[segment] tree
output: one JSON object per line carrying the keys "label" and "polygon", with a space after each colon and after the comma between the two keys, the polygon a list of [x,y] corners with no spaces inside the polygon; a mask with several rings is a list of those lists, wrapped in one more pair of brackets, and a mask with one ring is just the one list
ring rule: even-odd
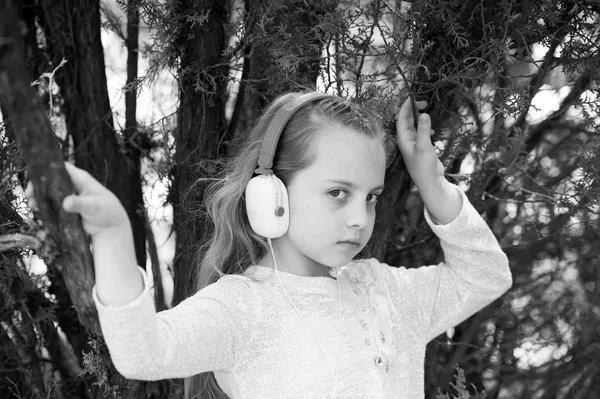
{"label": "tree", "polygon": [[[24,61],[24,47],[22,38],[19,34],[17,12],[12,2],[5,2],[1,4],[2,18],[0,25],[5,40],[0,51],[0,98],[4,113],[10,118],[13,131],[7,141],[16,139],[29,168],[30,180],[34,182],[40,213],[45,223],[40,233],[46,233],[49,239],[36,245],[39,252],[43,252],[55,280],[66,285],[64,301],[74,305],[80,320],[91,336],[99,336],[100,328],[90,294],[92,278],[92,262],[88,241],[81,226],[81,222],[76,216],[65,213],[60,205],[62,198],[74,190],[64,168],[63,158],[40,99],[29,86],[30,80]],[[60,347],[61,341],[52,322],[45,315],[52,307],[50,303],[36,287],[22,269],[3,256],[3,262],[7,268],[6,282],[20,284],[24,292],[24,299],[33,302],[24,306],[23,300],[18,302],[20,306],[4,306],[8,324],[4,337],[15,336],[26,348],[31,360],[32,382],[31,393],[35,396],[46,395],[41,354],[35,349],[38,333],[50,342],[55,344],[51,351],[57,364],[65,372],[64,377],[73,377],[72,368],[66,367],[67,351],[55,351]],[[13,211],[10,216],[9,228],[23,223]],[[9,318],[11,311],[18,313],[23,322],[16,325]],[[41,319],[37,329],[33,317]]]}
{"label": "tree", "polygon": [[[219,150],[219,145],[225,133],[224,112],[224,101],[228,66],[222,55],[225,49],[227,36],[225,31],[228,12],[226,4],[220,1],[205,1],[197,2],[184,0],[176,2],[172,17],[181,21],[173,43],[180,52],[179,74],[180,100],[175,138],[175,147],[174,164],[170,195],[174,210],[173,226],[176,237],[176,252],[174,261],[175,287],[174,303],[179,302],[193,292],[195,252],[196,243],[206,240],[207,227],[203,218],[190,218],[188,213],[201,203],[201,192],[188,195],[189,189],[200,176],[195,169],[202,160],[215,158]],[[197,40],[188,40],[191,36]]]}

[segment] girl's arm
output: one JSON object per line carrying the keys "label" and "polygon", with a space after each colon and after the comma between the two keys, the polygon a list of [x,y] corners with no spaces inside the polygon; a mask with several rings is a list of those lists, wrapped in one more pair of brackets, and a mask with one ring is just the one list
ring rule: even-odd
{"label": "girl's arm", "polygon": [[115,307],[105,307],[94,293],[103,334],[114,365],[121,374],[130,379],[155,380],[170,378],[181,378],[212,370],[230,369],[241,363],[240,353],[246,353],[248,347],[253,345],[254,331],[262,331],[267,327],[259,325],[265,321],[259,315],[262,310],[260,301],[244,278],[240,277],[227,277],[209,286],[170,309],[157,313],[149,287],[147,277],[143,271],[137,271],[143,278],[145,289],[141,296],[125,306]]}
{"label": "girl's arm", "polygon": [[[485,222],[472,206],[462,191],[445,179],[443,165],[439,160],[430,139],[431,128],[429,115],[421,114],[418,125],[415,130],[410,101],[405,101],[399,112],[397,122],[397,141],[408,171],[420,192],[426,208],[426,218],[435,234],[440,238],[445,260],[443,264],[412,269],[400,268],[393,272],[394,277],[391,289],[397,293],[392,295],[397,303],[410,304],[412,309],[417,309],[419,326],[415,326],[428,341],[449,328],[459,323],[503,294],[513,284],[507,259],[493,234]],[[424,108],[426,102],[418,102],[417,107]]]}
{"label": "girl's arm", "polygon": [[96,292],[100,301],[107,306],[120,306],[131,302],[141,294],[143,290],[142,279],[138,270],[134,247],[132,231],[128,217],[123,207],[117,197],[85,171],[76,167],[70,163],[66,163],[67,170],[73,182],[77,195],[67,196],[63,201],[63,207],[66,211],[80,214],[84,229],[91,236],[95,271]]}
{"label": "girl's arm", "polygon": [[487,224],[470,203],[462,191],[457,186],[452,187],[462,199],[462,206],[456,218],[449,223],[441,225],[434,222],[429,211],[425,212],[426,218],[434,233],[439,237],[444,254],[444,262],[434,265],[408,269],[404,268],[387,268],[391,275],[389,287],[392,299],[399,312],[408,312],[402,323],[411,324],[413,330],[427,342],[463,321],[499,297],[511,287],[512,279],[507,258]]}
{"label": "girl's arm", "polygon": [[[232,346],[242,347],[245,342],[237,342],[240,334],[249,335],[247,326],[252,320],[251,294],[245,285],[233,283],[216,285],[185,301],[174,308],[157,314],[155,308],[146,276],[136,263],[131,227],[126,212],[116,196],[85,171],[67,163],[66,167],[78,194],[67,196],[62,204],[66,211],[77,213],[81,216],[84,230],[91,236],[96,279],[93,296],[97,306],[102,331],[114,363],[120,373],[129,378],[154,380],[175,377],[184,377],[205,371],[228,367],[234,364]],[[28,186],[27,193],[31,207],[35,208],[33,186]]]}

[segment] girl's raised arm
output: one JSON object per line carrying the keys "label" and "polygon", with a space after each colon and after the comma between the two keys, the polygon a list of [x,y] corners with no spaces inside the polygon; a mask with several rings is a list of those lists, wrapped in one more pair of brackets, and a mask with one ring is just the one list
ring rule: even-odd
{"label": "girl's raised arm", "polygon": [[[415,327],[427,341],[462,321],[500,296],[511,286],[512,280],[507,259],[490,229],[459,188],[447,181],[444,176],[444,169],[430,140],[431,127],[429,115],[423,113],[415,130],[411,102],[407,100],[402,106],[397,118],[398,146],[402,153],[407,169],[418,188],[425,205],[427,221],[440,240],[446,261],[439,265],[409,269],[401,268],[393,271],[392,296],[397,303],[412,303],[420,309]],[[424,108],[426,102],[416,102],[419,109]]]}
{"label": "girl's raised arm", "polygon": [[498,298],[512,286],[512,280],[508,260],[488,226],[458,187],[453,186],[455,191],[461,196],[463,205],[457,217],[447,225],[433,223],[430,212],[426,211],[426,218],[434,233],[439,237],[444,254],[444,262],[434,265],[408,269],[404,268],[388,268],[392,275],[390,289],[394,303],[413,309],[419,309],[416,317],[406,320],[426,342],[460,323]]}

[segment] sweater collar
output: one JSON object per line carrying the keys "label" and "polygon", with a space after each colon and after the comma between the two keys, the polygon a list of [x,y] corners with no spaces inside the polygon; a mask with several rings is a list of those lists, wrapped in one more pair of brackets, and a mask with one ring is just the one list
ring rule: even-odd
{"label": "sweater collar", "polygon": [[[337,283],[335,277],[313,276],[301,276],[279,270],[279,274],[281,281],[285,287],[304,292],[315,292],[331,294],[335,293],[337,296]],[[260,281],[268,281],[278,284],[276,272],[274,268],[256,265],[248,268],[244,274],[250,278]],[[339,282],[343,285],[344,280],[342,278]]]}

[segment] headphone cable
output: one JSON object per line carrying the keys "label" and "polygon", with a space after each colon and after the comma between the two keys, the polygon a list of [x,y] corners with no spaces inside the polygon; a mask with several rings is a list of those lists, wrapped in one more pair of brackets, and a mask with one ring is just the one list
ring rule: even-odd
{"label": "headphone cable", "polygon": [[[332,371],[334,378],[334,382],[332,394],[332,399],[335,399],[336,395],[340,361],[342,334],[342,312],[341,291],[339,277],[340,279],[339,273],[337,273],[336,279],[338,291],[339,317],[339,336],[337,356],[335,367]],[[333,366],[333,362],[325,350],[323,346],[317,337],[310,325],[302,315],[291,299],[284,287],[280,277],[271,240],[269,237],[267,240],[270,248],[277,277],[281,288],[290,303],[300,317],[308,328],[314,338],[327,359]]]}

